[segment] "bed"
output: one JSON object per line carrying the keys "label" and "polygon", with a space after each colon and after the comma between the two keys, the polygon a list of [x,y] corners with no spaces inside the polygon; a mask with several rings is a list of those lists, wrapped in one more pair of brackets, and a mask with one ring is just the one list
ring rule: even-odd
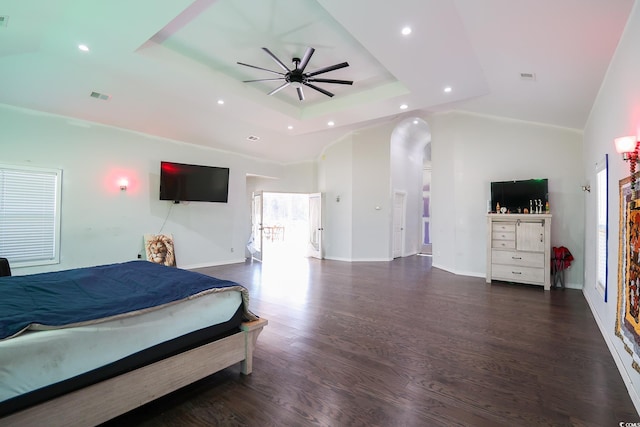
{"label": "bed", "polygon": [[184,270],[143,261],[131,262],[24,276],[0,277],[0,425],[96,425],[239,362],[243,375],[251,374],[253,352],[258,335],[268,322],[249,311],[248,291],[239,284]]}

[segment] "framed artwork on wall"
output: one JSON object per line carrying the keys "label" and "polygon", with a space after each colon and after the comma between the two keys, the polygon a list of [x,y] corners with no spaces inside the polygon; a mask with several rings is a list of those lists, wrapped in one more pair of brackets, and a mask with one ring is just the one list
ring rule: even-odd
{"label": "framed artwork on wall", "polygon": [[632,358],[632,367],[640,373],[640,200],[634,199],[631,187],[631,178],[627,177],[619,182],[620,199],[619,245],[618,260],[618,291],[617,312],[615,326],[615,334],[623,341],[625,350]]}

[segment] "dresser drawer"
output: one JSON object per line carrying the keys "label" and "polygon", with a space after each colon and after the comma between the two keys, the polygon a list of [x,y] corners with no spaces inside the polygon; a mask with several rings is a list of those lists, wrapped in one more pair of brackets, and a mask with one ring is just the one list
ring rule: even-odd
{"label": "dresser drawer", "polygon": [[516,236],[515,232],[501,231],[493,231],[492,234],[492,240],[511,240],[515,241],[516,240]]}
{"label": "dresser drawer", "polygon": [[499,264],[519,266],[539,268],[544,268],[545,264],[544,259],[544,253],[538,253],[524,252],[501,250],[492,250],[492,264]]}
{"label": "dresser drawer", "polygon": [[494,222],[492,225],[492,231],[495,232],[511,232],[515,233],[515,227],[516,227],[515,223],[507,222],[501,223],[503,222]]}
{"label": "dresser drawer", "polygon": [[499,264],[492,264],[492,278],[495,279],[509,281],[526,283],[543,284],[545,279],[544,274],[546,269],[542,268],[537,268],[518,266],[514,266]]}
{"label": "dresser drawer", "polygon": [[493,238],[491,244],[492,242],[492,248],[503,249],[515,249],[516,245],[515,239],[507,240],[500,240]]}

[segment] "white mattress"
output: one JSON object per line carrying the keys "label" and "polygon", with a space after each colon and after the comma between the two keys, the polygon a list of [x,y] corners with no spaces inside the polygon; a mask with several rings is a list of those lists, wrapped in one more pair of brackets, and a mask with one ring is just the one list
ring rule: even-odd
{"label": "white mattress", "polygon": [[230,320],[242,302],[242,295],[238,290],[212,293],[139,315],[92,325],[46,331],[30,331],[8,340],[0,341],[0,402],[8,399],[75,376],[118,360],[149,347],[200,329]]}

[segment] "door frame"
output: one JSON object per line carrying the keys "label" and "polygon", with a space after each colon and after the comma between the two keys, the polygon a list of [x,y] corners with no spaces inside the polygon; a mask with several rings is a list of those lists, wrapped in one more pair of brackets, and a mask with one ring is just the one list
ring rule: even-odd
{"label": "door frame", "polygon": [[[251,233],[253,241],[253,250],[250,250],[252,260],[262,262],[264,245],[263,244],[263,237],[264,195],[262,191],[257,191],[252,193],[251,214]],[[260,205],[259,210],[259,220],[256,218],[257,214],[256,200],[259,200]]]}
{"label": "door frame", "polygon": [[[392,231],[391,240],[392,258],[404,257],[405,255],[406,223],[406,216],[407,192],[400,190],[394,190],[392,198]],[[396,210],[396,197],[401,195],[401,204],[399,214]],[[399,247],[396,247],[396,228],[399,227],[400,238]]]}
{"label": "door frame", "polygon": [[[309,209],[308,215],[309,233],[307,256],[319,259],[323,259],[323,234],[324,230],[323,225],[323,219],[322,215],[324,196],[323,198],[323,193],[308,193]],[[312,224],[312,199],[318,199],[317,206],[317,221]],[[313,240],[312,233],[317,232],[317,237],[318,243],[316,248],[313,244]],[[311,229],[315,227],[315,230]]]}

